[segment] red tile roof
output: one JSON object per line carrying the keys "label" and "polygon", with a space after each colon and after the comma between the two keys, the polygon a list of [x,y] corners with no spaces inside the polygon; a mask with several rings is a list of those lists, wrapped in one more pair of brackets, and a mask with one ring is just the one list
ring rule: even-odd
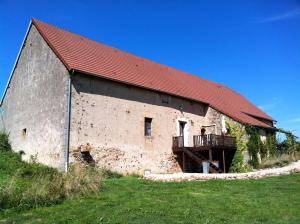
{"label": "red tile roof", "polygon": [[241,123],[266,127],[270,127],[269,125],[256,119],[255,117],[272,120],[272,118],[254,105],[241,95],[225,86],[184,72],[134,55],[108,46],[69,32],[37,20],[33,18],[32,22],[45,40],[51,48],[62,61],[69,71],[73,69],[84,73],[137,86],[174,95],[209,104],[213,108]]}

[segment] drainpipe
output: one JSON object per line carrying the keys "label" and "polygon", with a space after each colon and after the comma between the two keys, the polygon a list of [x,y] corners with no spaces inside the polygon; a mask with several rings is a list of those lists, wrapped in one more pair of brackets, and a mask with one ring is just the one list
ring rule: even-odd
{"label": "drainpipe", "polygon": [[66,141],[65,158],[65,172],[69,171],[68,170],[69,161],[69,157],[70,139],[70,134],[71,116],[71,103],[72,85],[72,77],[70,77],[74,74],[74,70],[71,70],[70,75],[69,73],[68,86],[68,92],[67,109],[67,124],[66,137]]}

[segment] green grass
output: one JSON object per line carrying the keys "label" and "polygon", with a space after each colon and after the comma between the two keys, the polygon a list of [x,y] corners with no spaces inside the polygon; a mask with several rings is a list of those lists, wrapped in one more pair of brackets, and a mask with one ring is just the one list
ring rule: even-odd
{"label": "green grass", "polygon": [[102,191],[97,195],[73,199],[68,199],[61,204],[48,207],[44,207],[18,212],[14,210],[5,210],[0,213],[1,219],[0,223],[273,223],[300,223],[300,174],[291,175],[255,180],[224,181],[216,180],[203,182],[199,181],[178,183],[170,183],[152,182],[139,179],[135,177],[124,177],[117,179],[108,179],[103,181]]}
{"label": "green grass", "polygon": [[[33,207],[40,205],[48,205],[53,203],[57,203],[62,201],[63,197],[54,194],[55,186],[51,185],[54,177],[62,176],[58,171],[52,168],[36,163],[30,163],[23,162],[18,154],[11,151],[0,151],[0,209],[10,208],[12,207],[20,209]],[[49,189],[53,189],[53,192],[49,193]],[[47,186],[44,185],[48,179]],[[59,190],[56,186],[56,191],[59,192]]]}
{"label": "green grass", "polygon": [[101,180],[103,176],[113,177],[115,174],[111,172],[103,172],[92,167],[87,167],[78,165],[70,167],[69,172],[67,173],[62,173],[57,170],[38,163],[29,163],[22,161],[19,155],[11,151],[0,150],[0,210],[12,208],[19,211],[41,206],[47,206],[60,203],[67,198],[78,197],[82,195],[96,194],[99,192],[101,185]]}
{"label": "green grass", "polygon": [[12,152],[6,135],[0,133],[0,223],[145,223],[273,223],[300,223],[300,175],[296,174],[255,180],[241,180],[231,181],[219,180],[172,183],[153,182],[139,179],[138,176],[121,177],[117,174],[106,170],[100,172],[94,169],[83,169],[75,165],[67,174],[63,174],[54,169],[35,163],[26,163],[20,160],[20,156]]}

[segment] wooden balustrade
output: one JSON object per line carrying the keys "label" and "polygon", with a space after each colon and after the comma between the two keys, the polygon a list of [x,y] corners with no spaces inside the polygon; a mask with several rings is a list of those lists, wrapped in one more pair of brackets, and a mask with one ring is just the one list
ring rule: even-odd
{"label": "wooden balustrade", "polygon": [[178,150],[184,146],[184,140],[183,136],[175,136],[177,137],[173,137],[173,150],[176,150],[174,151]]}
{"label": "wooden balustrade", "polygon": [[[236,147],[236,141],[235,137],[226,136],[222,135],[208,134],[206,135],[197,135],[193,136],[193,147]],[[183,136],[175,136],[177,137],[173,137],[173,150],[177,151],[178,150],[184,146],[184,140]]]}
{"label": "wooden balustrade", "polygon": [[215,146],[234,147],[236,146],[236,141],[235,137],[226,136],[222,135],[209,134],[205,135],[198,135],[194,136],[193,141],[194,139],[194,147],[201,146],[211,146],[211,147]]}

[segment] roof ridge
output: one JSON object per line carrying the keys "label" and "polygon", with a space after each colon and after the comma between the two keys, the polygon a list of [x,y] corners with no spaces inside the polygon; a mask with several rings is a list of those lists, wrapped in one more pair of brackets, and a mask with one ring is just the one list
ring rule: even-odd
{"label": "roof ridge", "polygon": [[[199,76],[198,75],[187,72],[184,71],[178,68],[175,68],[171,66],[160,63],[162,62],[155,61],[152,59],[145,58],[143,57],[130,52],[125,51],[109,45],[103,43],[92,39],[88,37],[84,36],[80,34],[74,33],[63,28],[58,27],[54,25],[41,21],[35,18],[32,18],[32,21],[35,26],[39,26],[38,23],[42,23],[55,28],[64,32],[68,32],[69,34],[74,35],[78,37],[86,39],[87,41],[91,41],[97,44],[104,45],[102,46],[108,47],[114,50],[118,51],[118,53],[122,52],[123,53],[127,54],[127,55],[138,59],[142,61],[148,61],[148,62],[157,64],[164,67],[168,69],[174,70],[184,74],[185,75],[190,76],[201,79],[205,81],[209,82],[213,84],[225,86],[221,83],[216,82]],[[42,29],[41,32],[43,32]]]}

